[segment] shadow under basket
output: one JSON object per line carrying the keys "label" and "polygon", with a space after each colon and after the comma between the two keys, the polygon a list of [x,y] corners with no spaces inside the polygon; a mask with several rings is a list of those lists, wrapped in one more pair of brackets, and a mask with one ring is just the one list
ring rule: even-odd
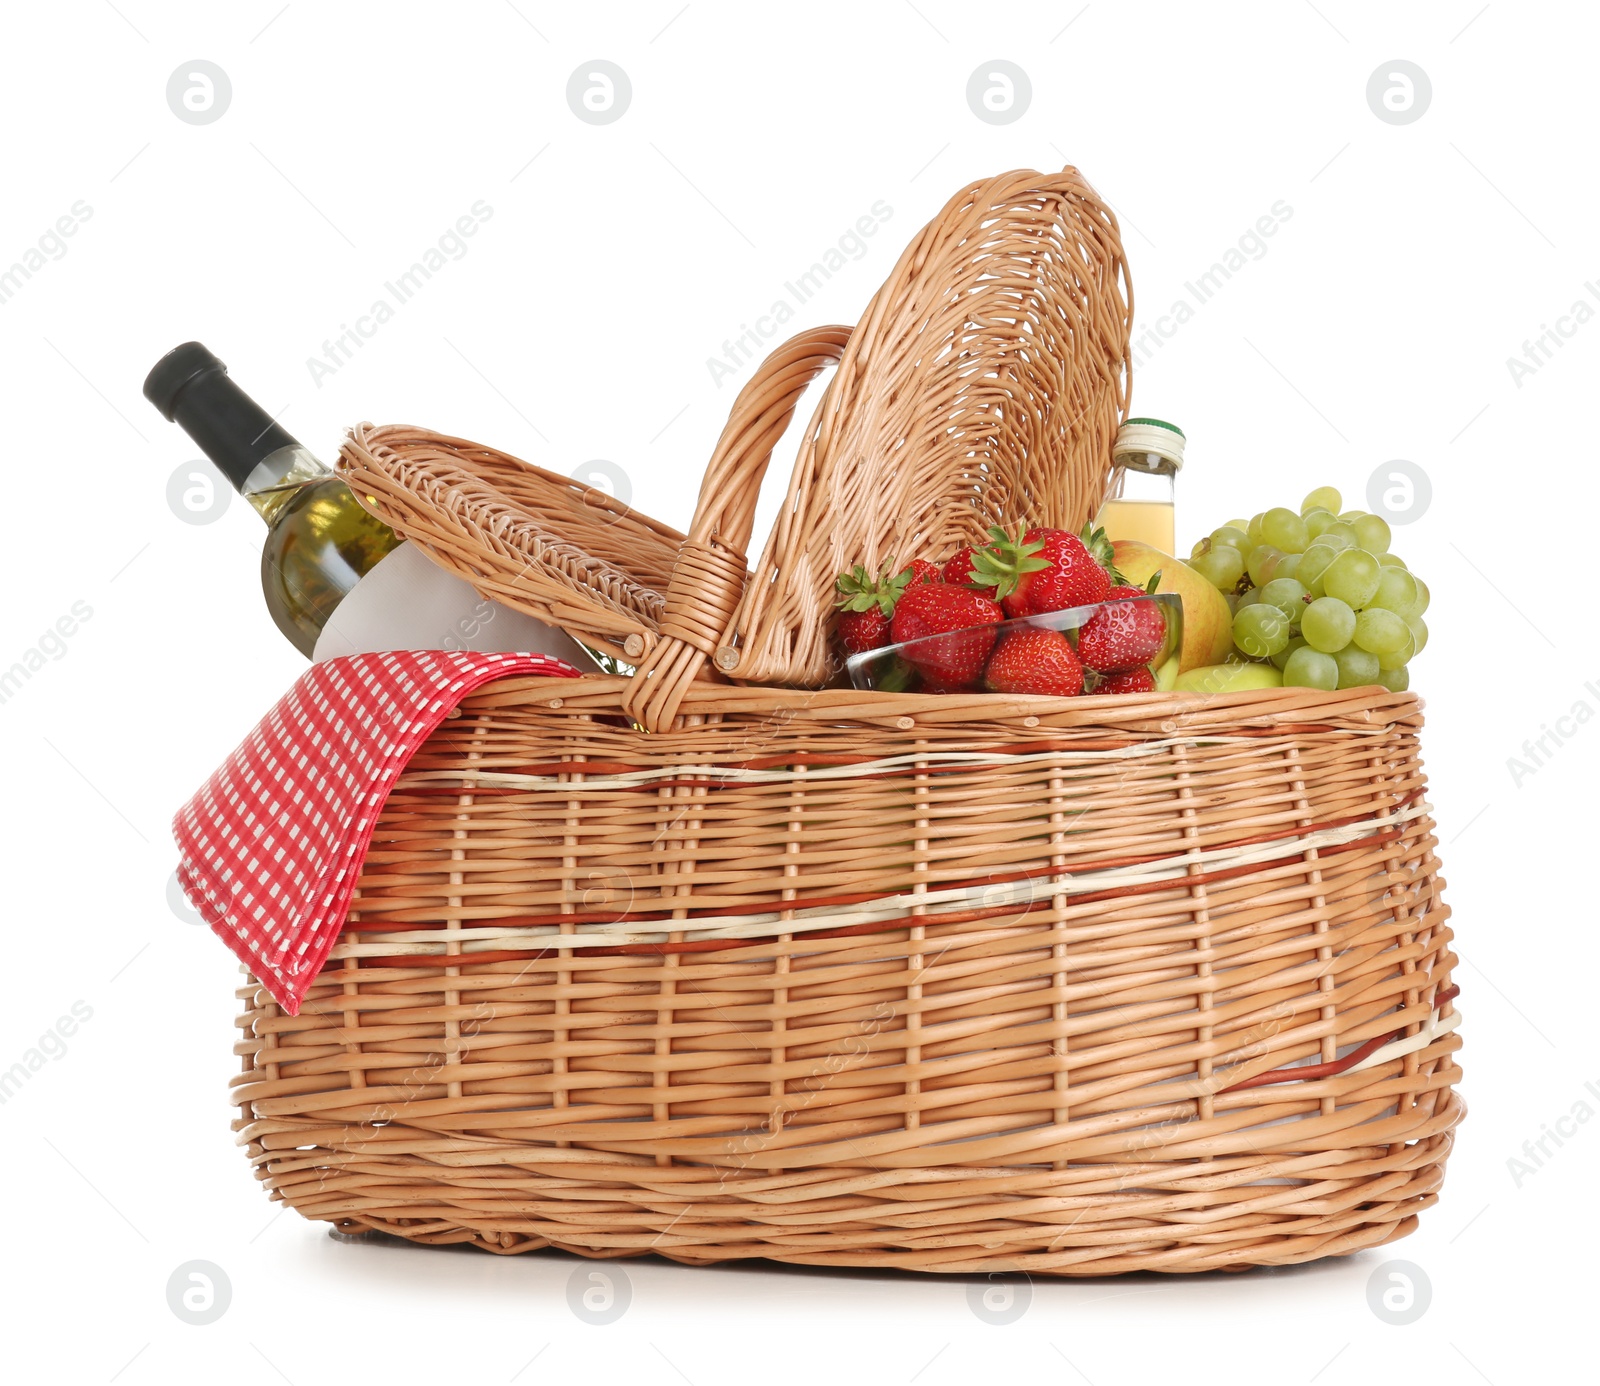
{"label": "shadow under basket", "polygon": [[1418,750],[1421,702],[1377,688],[1044,699],[690,686],[674,729],[646,735],[623,714],[626,679],[508,680],[476,693],[425,744],[384,806],[345,932],[297,1018],[246,987],[238,1135],[273,1197],[338,1228],[512,1253],[551,1245],[593,1257],[657,1254],[690,1264],[756,1257],[815,1265],[1071,1275],[1233,1269],[1344,1254],[1406,1236],[1437,1196],[1460,1105],[1449,932]]}

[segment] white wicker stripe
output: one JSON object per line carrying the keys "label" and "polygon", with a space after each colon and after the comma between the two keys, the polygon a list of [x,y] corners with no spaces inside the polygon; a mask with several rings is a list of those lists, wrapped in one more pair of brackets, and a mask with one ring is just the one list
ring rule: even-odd
{"label": "white wicker stripe", "polygon": [[1340,846],[1382,829],[1421,818],[1432,810],[1425,800],[1404,809],[1357,822],[1237,848],[1198,849],[1151,862],[1072,874],[894,895],[842,909],[827,907],[797,909],[785,917],[776,912],[723,916],[707,921],[677,920],[670,932],[655,921],[643,927],[625,922],[581,925],[582,933],[562,934],[556,926],[473,927],[466,941],[459,930],[408,931],[394,934],[362,932],[357,943],[346,937],[329,953],[331,959],[371,956],[431,956],[445,953],[447,942],[459,944],[462,954],[517,948],[550,947],[557,939],[562,949],[587,949],[668,942],[670,938],[732,940],[846,927],[905,918],[913,907],[920,908],[919,923],[937,922],[940,915],[973,908],[1019,907],[1040,900],[1091,894],[1114,887],[1155,882],[1184,883],[1191,868],[1255,865],[1299,856],[1309,850]]}
{"label": "white wicker stripe", "polygon": [[1455,1030],[1461,1024],[1461,1012],[1457,1010],[1447,1017],[1441,1017],[1435,1010],[1421,1026],[1416,1034],[1398,1039],[1384,1046],[1351,1067],[1347,1072],[1354,1072],[1378,1066],[1408,1054],[1425,1048],[1436,1039]]}

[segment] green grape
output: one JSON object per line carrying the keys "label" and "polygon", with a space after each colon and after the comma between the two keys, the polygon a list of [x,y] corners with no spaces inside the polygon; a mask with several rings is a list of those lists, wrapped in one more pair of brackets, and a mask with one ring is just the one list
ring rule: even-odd
{"label": "green grape", "polygon": [[1251,547],[1258,545],[1262,542],[1261,537],[1261,526],[1264,516],[1264,512],[1259,512],[1248,521],[1246,528],[1247,538]]}
{"label": "green grape", "polygon": [[1303,637],[1297,635],[1291,637],[1284,649],[1271,656],[1271,662],[1281,671],[1295,651],[1306,647],[1306,642]]}
{"label": "green grape", "polygon": [[1427,611],[1431,598],[1430,589],[1422,578],[1415,578],[1421,601],[1418,612],[1419,616]]}
{"label": "green grape", "polygon": [[1380,684],[1391,691],[1398,692],[1406,691],[1409,687],[1409,674],[1406,667],[1402,666],[1395,669],[1385,670],[1381,669],[1377,679]]}
{"label": "green grape", "polygon": [[1418,616],[1407,620],[1406,624],[1415,642],[1415,654],[1420,655],[1428,641],[1428,628],[1422,617]]}
{"label": "green grape", "polygon": [[1236,518],[1226,522],[1225,528],[1237,529],[1241,533],[1247,533],[1248,520]]}
{"label": "green grape", "polygon": [[1357,542],[1362,549],[1376,556],[1380,555],[1386,551],[1391,541],[1392,535],[1389,525],[1380,516],[1363,513],[1351,523],[1356,533]]}
{"label": "green grape", "polygon": [[1343,689],[1365,686],[1377,683],[1381,672],[1376,655],[1351,644],[1332,654],[1338,668],[1338,688]]}
{"label": "green grape", "polygon": [[1228,546],[1239,550],[1241,554],[1246,553],[1251,546],[1246,529],[1231,522],[1213,531],[1209,537],[1213,547]]}
{"label": "green grape", "polygon": [[1313,582],[1319,580],[1337,556],[1340,550],[1320,542],[1315,543],[1300,556],[1298,566],[1294,576],[1309,587]]}
{"label": "green grape", "polygon": [[1286,553],[1281,558],[1275,571],[1274,578],[1276,579],[1297,577],[1299,567],[1302,557],[1300,553]]}
{"label": "green grape", "polygon": [[1385,552],[1378,555],[1380,564],[1384,566],[1404,569],[1408,566],[1401,557],[1393,553]]}
{"label": "green grape", "polygon": [[[1190,559],[1188,565],[1221,591],[1230,591],[1237,584],[1245,569],[1244,557],[1237,549],[1230,546],[1205,547],[1205,551]],[[1202,541],[1203,548],[1209,541]]]}
{"label": "green grape", "polygon": [[1235,613],[1245,606],[1259,602],[1259,591],[1256,587],[1252,586],[1243,594],[1239,596],[1235,605]]}
{"label": "green grape", "polygon": [[1283,667],[1283,682],[1285,686],[1299,686],[1331,691],[1338,686],[1340,669],[1334,656],[1306,646],[1295,651]]}
{"label": "green grape", "polygon": [[1307,528],[1308,534],[1312,542],[1323,535],[1332,526],[1338,522],[1336,515],[1324,509],[1315,508],[1302,515]]}
{"label": "green grape", "polygon": [[1246,655],[1256,659],[1266,658],[1283,649],[1289,641],[1289,621],[1278,608],[1258,602],[1241,608],[1233,620],[1233,634],[1235,645]]}
{"label": "green grape", "polygon": [[1259,602],[1275,607],[1282,612],[1292,625],[1297,625],[1305,607],[1306,588],[1293,577],[1277,577],[1260,587]]}
{"label": "green grape", "polygon": [[1368,603],[1369,607],[1378,607],[1394,612],[1403,618],[1410,618],[1420,611],[1420,595],[1414,578],[1407,569],[1380,566],[1379,579],[1376,593]]}
{"label": "green grape", "polygon": [[1381,568],[1375,557],[1360,549],[1349,549],[1340,553],[1323,574],[1323,586],[1328,596],[1339,599],[1355,610],[1365,607],[1377,591]]}
{"label": "green grape", "polygon": [[1396,650],[1388,653],[1378,653],[1379,668],[1385,671],[1403,667],[1409,664],[1417,651],[1414,637],[1408,627],[1403,644]]}
{"label": "green grape", "polygon": [[1334,524],[1326,528],[1318,538],[1324,542],[1335,542],[1340,549],[1358,547],[1355,532],[1353,526],[1341,520],[1336,520]]}
{"label": "green grape", "polygon": [[1264,514],[1260,531],[1263,541],[1285,553],[1301,553],[1311,540],[1305,522],[1294,512],[1282,507],[1275,507]]}
{"label": "green grape", "polygon": [[1325,596],[1312,602],[1301,615],[1301,631],[1308,644],[1320,651],[1332,654],[1347,646],[1355,630],[1356,615],[1346,603],[1331,596]]}
{"label": "green grape", "polygon": [[1190,559],[1198,557],[1209,550],[1211,546],[1209,539],[1204,538],[1195,542],[1191,548]]}
{"label": "green grape", "polygon": [[1412,638],[1404,620],[1393,612],[1374,607],[1361,611],[1357,616],[1353,639],[1355,644],[1377,656],[1394,653],[1405,648]]}
{"label": "green grape", "polygon": [[1246,560],[1246,567],[1253,585],[1259,586],[1272,579],[1275,575],[1278,562],[1283,556],[1281,551],[1272,545],[1260,544],[1249,551]]}
{"label": "green grape", "polygon": [[1367,512],[1353,508],[1352,509],[1341,512],[1338,517],[1340,521],[1354,526],[1355,522],[1367,514]]}
{"label": "green grape", "polygon": [[1310,509],[1319,507],[1337,515],[1342,505],[1342,498],[1340,492],[1332,486],[1321,486],[1310,491],[1303,500],[1300,508],[1302,516]]}

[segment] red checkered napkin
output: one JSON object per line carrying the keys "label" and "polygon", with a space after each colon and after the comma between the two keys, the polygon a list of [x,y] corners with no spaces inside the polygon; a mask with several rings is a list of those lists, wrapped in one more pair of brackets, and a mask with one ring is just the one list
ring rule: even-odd
{"label": "red checkered napkin", "polygon": [[488,681],[521,676],[577,677],[572,665],[540,654],[402,651],[336,658],[311,666],[175,817],[172,829],[181,853],[178,877],[190,902],[290,1015],[294,1015],[342,929],[367,846],[390,787],[423,741],[465,696]]}

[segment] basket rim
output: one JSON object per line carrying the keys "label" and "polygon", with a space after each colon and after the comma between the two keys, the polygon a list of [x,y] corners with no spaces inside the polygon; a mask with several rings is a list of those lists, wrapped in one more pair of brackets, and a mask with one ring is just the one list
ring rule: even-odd
{"label": "basket rim", "polygon": [[[1059,727],[1130,721],[1149,722],[1161,716],[1239,712],[1253,722],[1265,718],[1275,724],[1353,718],[1374,723],[1381,708],[1395,721],[1418,716],[1427,704],[1415,690],[1395,692],[1377,684],[1331,691],[1289,686],[1215,693],[1167,691],[1058,697],[1022,694],[974,693],[949,694],[897,693],[849,688],[799,689],[760,685],[716,684],[704,680],[689,685],[679,714],[767,713],[898,723],[908,731],[916,722],[1019,722],[1029,728],[1045,717]],[[561,690],[548,704],[553,710],[597,699],[620,702],[631,686],[632,676],[584,673],[575,679],[532,675],[514,676],[482,686],[463,702],[481,704],[485,699],[526,694],[535,702],[546,691]],[[1129,717],[1104,717],[1104,713],[1125,710]]]}

